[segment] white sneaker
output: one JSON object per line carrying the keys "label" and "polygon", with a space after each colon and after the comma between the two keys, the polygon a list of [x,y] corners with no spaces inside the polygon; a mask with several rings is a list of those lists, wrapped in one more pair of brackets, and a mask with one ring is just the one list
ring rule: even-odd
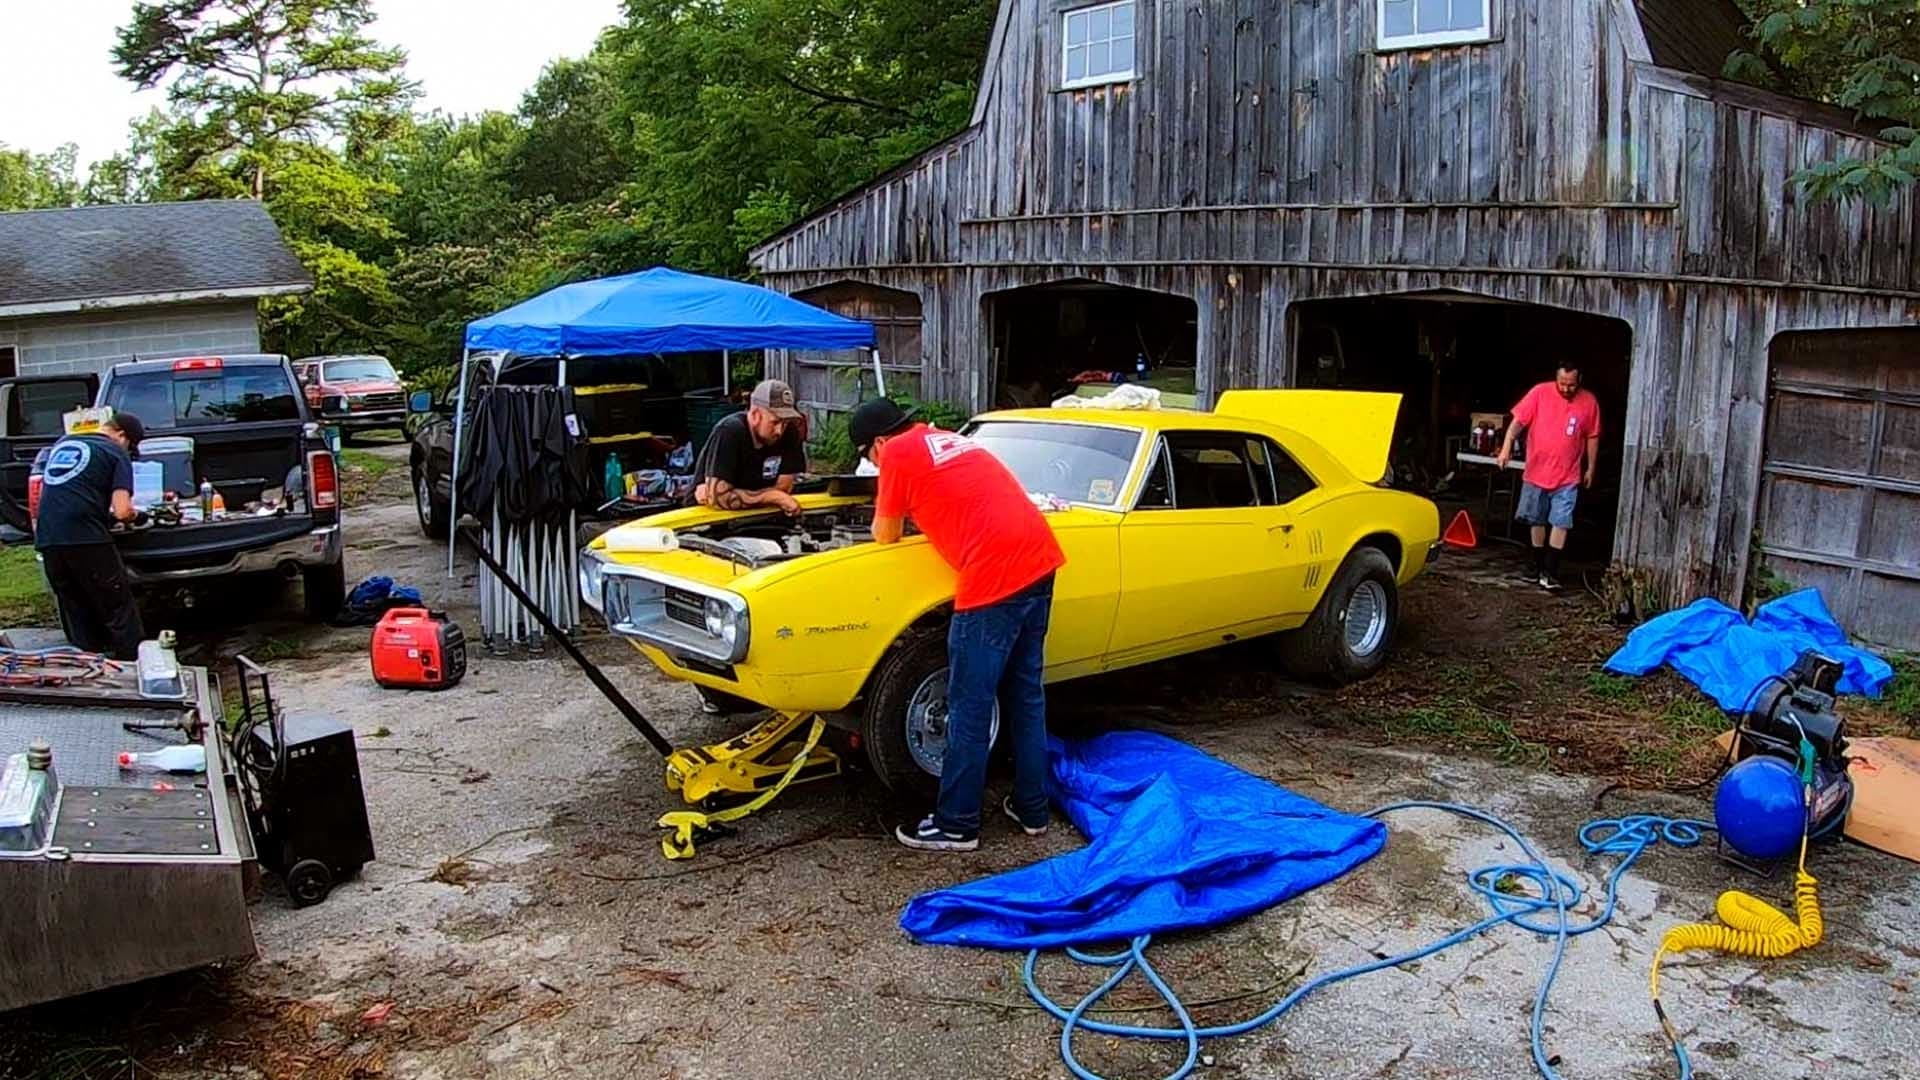
{"label": "white sneaker", "polygon": [[1029,825],[1019,816],[1014,807],[1010,796],[1003,799],[1003,812],[1018,824],[1026,835],[1035,837],[1043,835],[1048,831],[1048,824],[1044,823],[1036,827]]}

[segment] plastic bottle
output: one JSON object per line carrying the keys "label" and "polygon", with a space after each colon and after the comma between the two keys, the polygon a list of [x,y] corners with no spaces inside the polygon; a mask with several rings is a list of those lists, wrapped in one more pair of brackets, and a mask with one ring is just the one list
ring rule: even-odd
{"label": "plastic bottle", "polygon": [[212,512],[214,489],[209,480],[203,479],[199,488],[199,504],[202,520],[207,520],[211,518]]}
{"label": "plastic bottle", "polygon": [[1138,381],[1145,382],[1147,375],[1147,363],[1143,353],[1136,356],[1135,373]]}
{"label": "plastic bottle", "polygon": [[225,516],[226,508],[223,495],[216,489],[212,495],[211,504],[212,515],[217,518]]}
{"label": "plastic bottle", "polygon": [[603,472],[603,485],[604,497],[609,500],[621,499],[625,494],[624,470],[618,453],[609,453]]}
{"label": "plastic bottle", "polygon": [[174,649],[176,639],[172,630],[161,631],[157,639],[140,641],[137,651],[137,669],[140,693],[144,697],[177,699],[185,696],[184,684]]}
{"label": "plastic bottle", "polygon": [[198,744],[173,746],[150,752],[123,752],[117,756],[119,767],[124,770],[142,770],[184,774],[194,774],[206,772],[205,748]]}

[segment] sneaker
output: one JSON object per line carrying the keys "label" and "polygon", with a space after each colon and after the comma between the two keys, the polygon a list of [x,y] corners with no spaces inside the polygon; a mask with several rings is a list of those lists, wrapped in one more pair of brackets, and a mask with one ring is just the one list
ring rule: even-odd
{"label": "sneaker", "polygon": [[902,824],[896,828],[895,836],[899,843],[913,849],[927,851],[972,851],[978,849],[978,836],[949,832],[937,827],[932,816],[928,815],[916,824]]}
{"label": "sneaker", "polygon": [[1541,588],[1550,593],[1556,593],[1562,590],[1562,586],[1556,577],[1550,574],[1543,574],[1538,578],[1538,583]]}
{"label": "sneaker", "polygon": [[715,716],[720,715],[721,711],[720,707],[715,703],[702,695],[700,698],[700,705],[702,713]]}
{"label": "sneaker", "polygon": [[1005,815],[1017,823],[1026,835],[1035,837],[1043,835],[1048,831],[1048,823],[1043,823],[1036,827],[1027,824],[1016,811],[1010,796],[1003,799],[1003,811]]}

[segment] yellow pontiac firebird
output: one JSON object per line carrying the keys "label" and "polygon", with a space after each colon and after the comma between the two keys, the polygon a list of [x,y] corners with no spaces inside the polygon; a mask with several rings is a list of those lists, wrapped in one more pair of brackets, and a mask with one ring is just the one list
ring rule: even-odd
{"label": "yellow pontiac firebird", "polygon": [[[1399,589],[1424,569],[1440,534],[1437,508],[1426,499],[1383,486],[1399,396],[1339,391],[1270,390],[1225,392],[1214,411],[1050,409],[988,413],[971,422],[964,432],[999,457],[1042,504],[1068,558],[1057,580],[1046,654],[1046,678],[1054,683],[1173,657],[1244,639],[1276,634],[1278,659],[1297,675],[1337,683],[1365,678],[1383,665],[1397,629]],[[826,493],[800,496],[804,514],[674,510],[610,531],[584,551],[579,582],[584,601],[667,675],[694,684],[710,706],[729,712],[764,707],[788,714],[819,713],[856,732],[874,771],[892,787],[925,787],[937,781],[946,743],[946,634],[955,575],[922,536],[884,547],[870,542],[872,478],[841,478]]]}

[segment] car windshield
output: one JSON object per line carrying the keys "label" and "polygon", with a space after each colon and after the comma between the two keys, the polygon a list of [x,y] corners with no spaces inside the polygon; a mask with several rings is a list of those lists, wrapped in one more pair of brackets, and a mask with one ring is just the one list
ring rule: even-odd
{"label": "car windshield", "polygon": [[396,381],[397,377],[391,365],[387,360],[375,357],[327,362],[324,366],[324,379],[328,382],[373,381]]}
{"label": "car windshield", "polygon": [[1030,493],[1053,496],[1068,502],[1111,508],[1119,501],[1141,437],[1138,431],[1081,424],[1014,421],[988,421],[973,425],[965,432],[1003,462]]}
{"label": "car windshield", "polygon": [[148,429],[210,425],[239,422],[299,420],[300,414],[292,385],[283,369],[275,364],[181,371],[163,370],[136,372],[113,377],[104,404],[139,417]]}

